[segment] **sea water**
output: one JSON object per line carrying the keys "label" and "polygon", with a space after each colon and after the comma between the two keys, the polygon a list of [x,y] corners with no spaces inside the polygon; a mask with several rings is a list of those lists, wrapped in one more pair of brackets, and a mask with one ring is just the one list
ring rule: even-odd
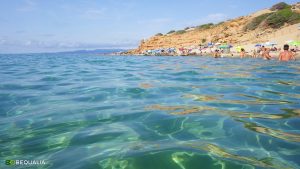
{"label": "sea water", "polygon": [[[34,54],[0,55],[0,168],[12,168],[18,162],[18,168],[83,169],[200,169],[237,169],[268,168],[285,169],[300,168],[300,61],[281,63],[274,60],[228,58],[216,59],[208,57],[166,57],[102,56],[95,54],[59,53],[55,54]],[[41,161],[44,163],[24,165],[26,161]]]}

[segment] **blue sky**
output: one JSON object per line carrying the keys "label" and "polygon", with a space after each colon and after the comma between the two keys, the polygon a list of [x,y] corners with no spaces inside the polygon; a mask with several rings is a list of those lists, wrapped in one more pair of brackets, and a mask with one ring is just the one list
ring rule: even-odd
{"label": "blue sky", "polygon": [[[165,33],[173,29],[182,29],[188,26],[194,26],[210,22],[218,22],[237,17],[249,14],[261,9],[268,8],[274,4],[280,2],[280,0],[200,0],[131,0],[30,0],[0,0],[0,53],[44,52],[102,48],[133,48],[137,46],[141,39],[147,38],[156,33]],[[286,3],[296,3],[298,0],[287,0]]]}

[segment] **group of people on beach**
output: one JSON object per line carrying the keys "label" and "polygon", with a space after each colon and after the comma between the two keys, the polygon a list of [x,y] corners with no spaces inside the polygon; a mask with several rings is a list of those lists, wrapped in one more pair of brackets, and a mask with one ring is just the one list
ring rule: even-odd
{"label": "group of people on beach", "polygon": [[[279,54],[279,61],[285,61],[296,60],[295,54],[296,56],[296,51],[290,51],[289,49],[289,45],[285,44],[283,48],[285,50]],[[251,57],[255,58],[260,57],[260,56],[266,60],[271,60],[270,49],[263,46],[257,51],[255,50],[254,49]],[[245,49],[242,48],[240,52],[240,56],[241,58],[245,58],[247,55]]]}
{"label": "group of people on beach", "polygon": [[[235,49],[237,49],[237,53],[233,52],[230,51],[230,46],[233,47],[229,44],[227,48],[221,48],[217,46],[203,46],[191,48],[165,48],[155,49],[143,51],[141,55],[150,56],[205,56],[209,55],[214,57],[215,58],[219,58],[229,56],[233,57],[239,55],[241,59],[242,58],[249,57],[256,58],[260,57],[266,60],[270,60],[273,58],[270,54],[270,52],[277,52],[281,51],[281,48],[277,48],[273,46],[272,48],[268,48],[264,46],[261,46],[257,49],[250,52],[246,52],[246,50],[242,47],[239,46]],[[283,46],[284,51],[277,55],[279,55],[279,60],[281,61],[285,61],[296,60],[296,52],[300,50],[296,47],[290,50],[290,46],[286,44],[286,45]],[[214,47],[218,49],[212,50],[212,49]]]}

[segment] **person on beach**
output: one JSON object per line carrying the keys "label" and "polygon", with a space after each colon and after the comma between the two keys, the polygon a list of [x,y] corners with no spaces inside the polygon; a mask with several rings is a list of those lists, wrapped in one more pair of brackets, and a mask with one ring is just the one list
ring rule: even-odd
{"label": "person on beach", "polygon": [[218,51],[220,50],[215,50],[214,54],[214,58],[220,58],[221,56],[220,52]]}
{"label": "person on beach", "polygon": [[246,56],[246,53],[244,48],[241,48],[240,57],[243,58]]}
{"label": "person on beach", "polygon": [[262,58],[265,56],[263,56],[265,49],[265,47],[263,45],[260,49],[260,52],[259,53]]}
{"label": "person on beach", "polygon": [[255,48],[253,51],[252,57],[255,58],[257,57],[257,52]]}
{"label": "person on beach", "polygon": [[264,59],[266,60],[270,60],[271,59],[270,52],[268,48],[263,48],[263,54],[262,54]]}
{"label": "person on beach", "polygon": [[292,60],[296,60],[295,56],[294,56],[293,52],[289,51],[289,45],[284,45],[284,51],[280,53],[279,57],[279,61],[288,61],[294,59]]}

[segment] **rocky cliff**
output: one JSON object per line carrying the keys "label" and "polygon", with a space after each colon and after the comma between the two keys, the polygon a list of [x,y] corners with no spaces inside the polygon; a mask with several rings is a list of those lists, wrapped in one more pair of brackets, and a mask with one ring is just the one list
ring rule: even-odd
{"label": "rocky cliff", "polygon": [[[279,3],[269,9],[265,9],[252,14],[216,24],[206,24],[184,29],[186,30],[171,31],[167,34],[158,34],[148,39],[142,41],[137,49],[130,51],[130,53],[135,54],[141,53],[146,50],[175,47],[177,48],[191,46],[196,46],[210,42],[229,43],[235,45],[242,45],[253,44],[272,40],[283,41],[289,38],[293,38],[293,40],[300,40],[297,23],[300,23],[300,3],[290,5],[283,3]],[[279,38],[284,36],[286,38]]]}

